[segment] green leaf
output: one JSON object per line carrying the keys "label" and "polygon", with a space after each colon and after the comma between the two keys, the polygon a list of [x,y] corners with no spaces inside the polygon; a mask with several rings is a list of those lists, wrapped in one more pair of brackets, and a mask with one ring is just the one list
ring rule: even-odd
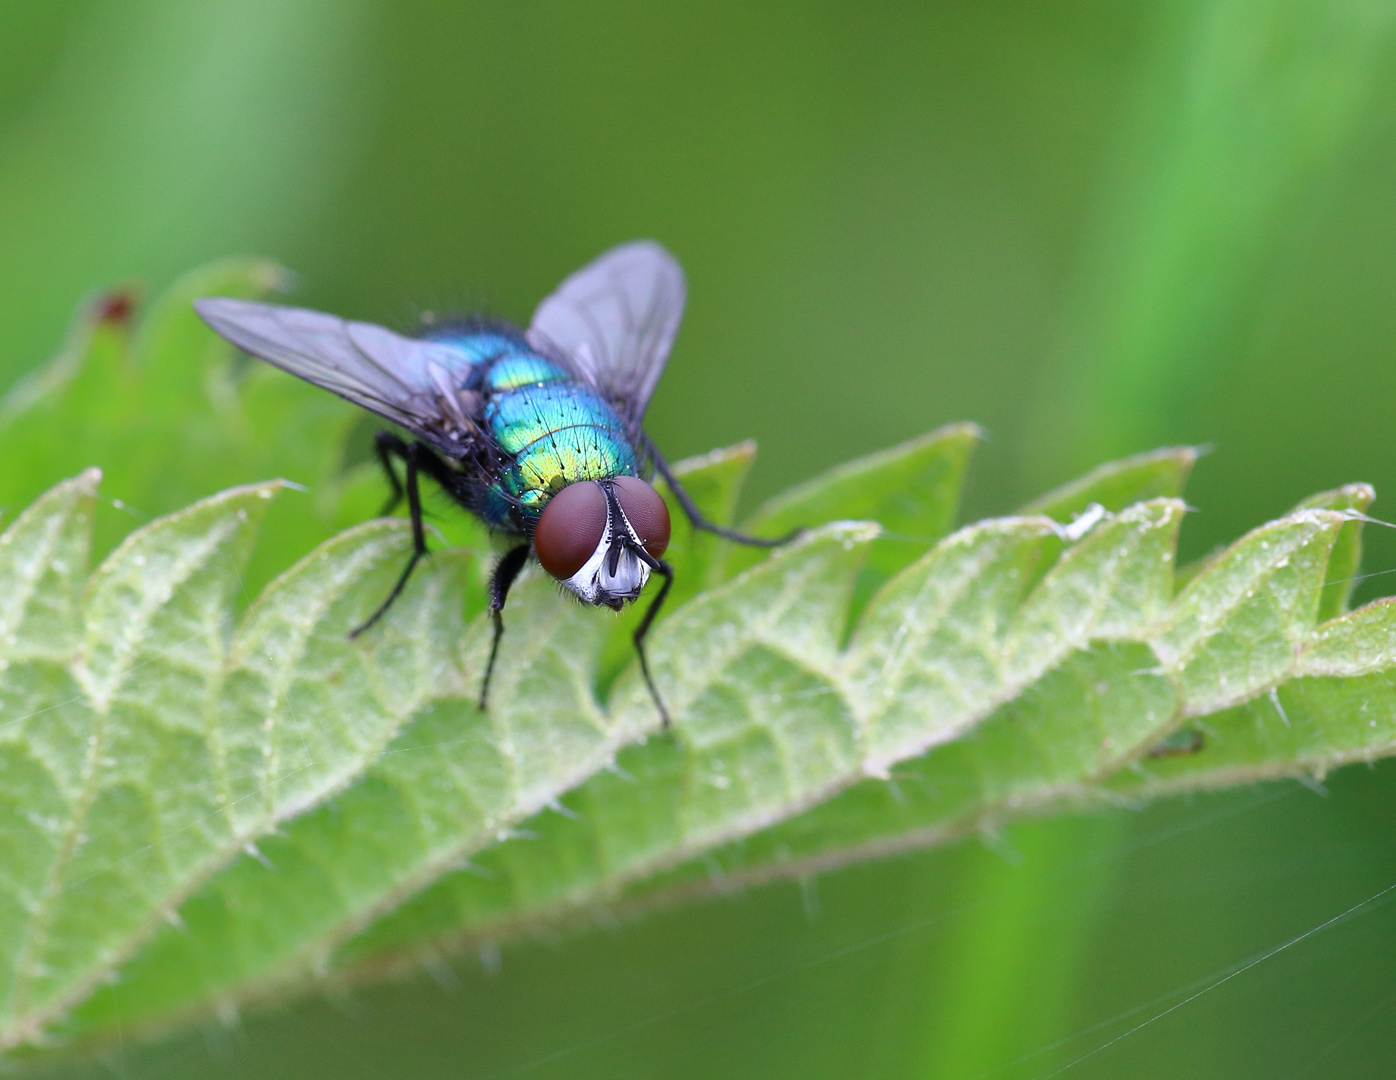
{"label": "green leaf", "polygon": [[[1330,554],[1323,595],[1320,601],[1319,616],[1322,621],[1346,612],[1351,591],[1357,581],[1357,571],[1360,565],[1362,519],[1361,514],[1375,498],[1375,491],[1368,484],[1350,484],[1338,489],[1317,493],[1300,501],[1294,509],[1326,509],[1358,512],[1349,515]],[[1221,557],[1226,549],[1218,548],[1207,555],[1177,570],[1174,577],[1175,589],[1180,592],[1197,576]]]}
{"label": "green leaf", "polygon": [[[1173,563],[1191,449],[1172,449],[1107,465],[1012,516],[951,531],[974,427],[960,424],[854,463],[771,501],[750,526],[768,533],[804,526],[796,542],[755,553],[688,529],[673,505],[676,588],[648,643],[653,674],[675,722],[663,731],[629,642],[643,603],[619,618],[571,603],[536,569],[512,593],[488,713],[476,704],[492,630],[481,601],[491,548],[477,524],[443,517],[440,532],[462,546],[436,551],[372,631],[349,638],[392,588],[412,544],[406,522],[381,519],[311,542],[376,507],[384,487],[370,464],[344,469],[340,446],[353,417],[329,396],[230,354],[187,313],[191,296],[264,289],[275,276],[265,264],[236,263],[193,275],[152,308],[133,336],[118,304],[94,310],[61,358],[0,405],[0,448],[24,464],[3,495],[15,507],[38,476],[114,445],[114,478],[158,509],[209,480],[288,463],[317,490],[273,509],[280,482],[234,488],[135,530],[89,574],[89,553],[108,549],[131,519],[102,510],[95,469],[53,487],[0,534],[0,806],[0,1047],[123,1036],[343,981],[373,978],[454,949],[608,909],[627,911],[931,843],[1032,811],[1322,771],[1396,750],[1396,608],[1381,603],[1344,615],[1371,489],[1360,484],[1317,495],[1197,566],[1181,589]],[[675,466],[691,495],[715,522],[730,521],[754,450],[746,444]]]}
{"label": "green leaf", "polygon": [[[1334,545],[1352,523],[1349,510],[1303,508],[1242,538],[1174,596],[1172,558],[1184,505],[1163,497],[1062,525],[1045,516],[984,521],[947,537],[882,585],[859,613],[852,601],[878,527],[843,522],[817,528],[731,579],[693,593],[657,626],[650,643],[653,671],[676,722],[666,734],[633,664],[622,671],[605,706],[593,689],[612,622],[559,597],[541,573],[526,577],[512,600],[489,713],[474,701],[490,633],[483,614],[464,623],[461,599],[477,582],[476,559],[461,551],[433,556],[380,626],[359,640],[347,636],[389,589],[410,543],[403,522],[375,521],[331,539],[274,582],[239,618],[241,565],[272,486],[235,490],[138,530],[84,584],[94,473],[49,493],[0,538],[0,615],[14,631],[4,687],[7,762],[0,793],[20,813],[6,838],[16,871],[0,941],[9,959],[3,1032],[11,1047],[53,1033],[95,1038],[119,1020],[129,1030],[395,966],[430,951],[510,933],[602,904],[644,905],[935,841],[1057,802],[1139,795],[1312,769],[1388,750],[1394,721],[1347,723],[1354,691],[1373,709],[1396,665],[1396,625],[1383,605],[1316,627]],[[749,450],[683,466],[715,513],[732,505]],[[1158,741],[1185,723],[1210,731],[1200,753],[1151,758]],[[1287,741],[1261,721],[1279,704],[1290,719]],[[696,550],[682,555],[692,578],[717,575]]]}

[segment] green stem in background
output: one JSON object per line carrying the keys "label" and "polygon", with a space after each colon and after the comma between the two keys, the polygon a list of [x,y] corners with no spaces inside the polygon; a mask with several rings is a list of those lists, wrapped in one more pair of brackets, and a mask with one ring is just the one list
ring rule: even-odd
{"label": "green stem in background", "polygon": [[[961,875],[958,926],[947,942],[948,954],[937,967],[938,980],[923,989],[926,1013],[914,1059],[916,1076],[968,1080],[1002,1068],[1009,1062],[1045,1047],[1069,1027],[1085,950],[1111,892],[1116,866],[1114,854],[1129,831],[1129,819],[1113,815],[1037,824],[994,839],[997,850],[967,862]],[[1029,1072],[1044,1071],[1051,1058],[1043,1058]]]}
{"label": "green stem in background", "polygon": [[1027,466],[1031,487],[1108,457],[1196,434],[1179,429],[1186,407],[1233,357],[1243,328],[1236,320],[1292,225],[1292,209],[1341,162],[1359,135],[1383,57],[1391,54],[1396,8],[1363,0],[1183,0],[1163,6],[1153,58],[1133,109],[1121,119],[1126,136],[1103,198],[1095,240],[1080,260],[1087,269],[1047,374],[1030,443],[1047,453]]}

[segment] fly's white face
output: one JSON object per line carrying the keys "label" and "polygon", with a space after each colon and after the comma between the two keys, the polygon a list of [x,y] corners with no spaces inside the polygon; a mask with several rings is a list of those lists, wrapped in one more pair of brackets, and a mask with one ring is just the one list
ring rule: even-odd
{"label": "fly's white face", "polygon": [[560,583],[584,602],[590,604],[602,604],[618,609],[626,602],[636,598],[648,580],[649,568],[635,553],[644,544],[618,503],[608,499],[605,526],[600,540],[582,567]]}

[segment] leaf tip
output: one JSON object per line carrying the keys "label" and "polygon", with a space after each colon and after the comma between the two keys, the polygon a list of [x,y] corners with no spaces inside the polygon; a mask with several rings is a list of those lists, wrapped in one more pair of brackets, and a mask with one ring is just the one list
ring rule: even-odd
{"label": "leaf tip", "polygon": [[1340,488],[1321,492],[1308,496],[1296,505],[1295,510],[1331,510],[1336,511],[1353,510],[1362,511],[1367,509],[1376,498],[1375,488],[1370,484],[1362,482],[1345,484]]}
{"label": "leaf tip", "polygon": [[980,442],[986,440],[988,436],[987,430],[975,421],[959,421],[945,425],[933,431],[926,436],[927,441],[940,441],[954,439],[962,439],[973,442]]}
{"label": "leaf tip", "polygon": [[1359,509],[1364,509],[1376,500],[1376,492],[1373,485],[1363,482],[1344,485],[1340,490],[1351,499]]}
{"label": "leaf tip", "polygon": [[845,520],[832,522],[819,527],[808,530],[789,545],[788,550],[797,548],[809,543],[830,540],[840,543],[847,548],[869,543],[881,536],[885,529],[876,521]]}
{"label": "leaf tip", "polygon": [[94,322],[125,326],[132,323],[137,306],[138,298],[134,288],[117,288],[101,294],[93,302],[90,316]]}

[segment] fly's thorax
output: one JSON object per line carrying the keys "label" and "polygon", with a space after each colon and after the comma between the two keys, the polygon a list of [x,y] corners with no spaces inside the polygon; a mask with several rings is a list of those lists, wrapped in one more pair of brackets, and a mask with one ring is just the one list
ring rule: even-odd
{"label": "fly's thorax", "polygon": [[446,346],[461,353],[467,366],[483,374],[504,360],[519,356],[533,356],[532,350],[517,329],[507,324],[488,321],[467,320],[463,321],[449,320],[443,323],[426,325],[421,332],[421,338]]}
{"label": "fly's thorax", "polygon": [[504,355],[490,365],[485,381],[492,392],[496,394],[528,386],[567,381],[567,375],[553,363],[535,353]]}
{"label": "fly's thorax", "polygon": [[540,563],[571,592],[587,603],[619,607],[637,597],[648,579],[651,561],[659,558],[667,547],[670,526],[667,507],[651,486],[634,476],[622,476],[600,481],[585,481],[566,487],[551,500],[540,517],[534,533],[534,552]]}

